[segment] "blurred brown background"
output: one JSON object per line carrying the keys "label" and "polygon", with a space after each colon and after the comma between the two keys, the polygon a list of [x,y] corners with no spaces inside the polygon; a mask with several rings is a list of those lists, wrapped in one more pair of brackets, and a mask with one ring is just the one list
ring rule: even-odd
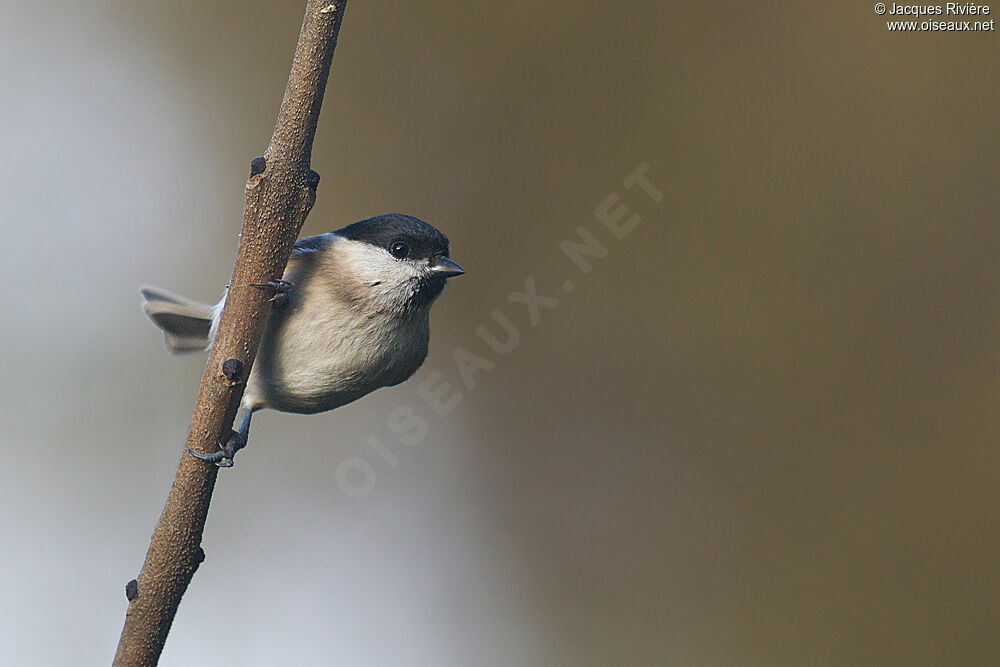
{"label": "blurred brown background", "polygon": [[[236,469],[222,473],[204,541],[208,556],[180,607],[162,665],[989,665],[999,652],[997,407],[1000,162],[997,33],[891,34],[869,4],[509,3],[486,5],[433,1],[349,4],[313,156],[323,182],[305,233],[320,233],[386,210],[417,214],[450,234],[454,257],[468,269],[435,306],[431,357],[416,380],[313,418],[264,412]],[[1,487],[9,496],[0,549],[7,575],[0,591],[0,664],[108,664],[127,605],[122,585],[137,573],[180,453],[205,357],[170,358],[139,309],[137,287],[148,282],[208,301],[218,297],[232,269],[248,165],[269,139],[301,19],[301,3],[133,3],[120,1],[7,7],[0,35],[4,295]],[[459,389],[452,353],[460,347],[496,364],[444,419],[429,408],[415,389],[433,370]],[[609,254],[584,276],[557,249],[582,224],[607,246]],[[522,334],[516,350],[498,356],[474,334],[500,307]],[[623,241],[616,240],[592,213],[612,192],[643,220]],[[431,430],[420,445],[402,446],[385,422],[401,404],[427,418]],[[531,275],[540,293],[561,299],[533,328],[525,306],[507,300]],[[361,458],[376,475],[371,492],[352,498],[336,470]],[[659,205],[621,180],[641,162],[665,197]],[[369,435],[385,443],[397,465],[378,456]]]}

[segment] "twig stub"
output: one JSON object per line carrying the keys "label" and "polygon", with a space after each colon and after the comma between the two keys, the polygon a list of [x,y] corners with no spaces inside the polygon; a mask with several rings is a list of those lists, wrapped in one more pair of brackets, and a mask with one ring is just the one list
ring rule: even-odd
{"label": "twig stub", "polygon": [[251,162],[250,177],[255,176],[264,172],[266,168],[266,159],[261,156],[254,158]]}
{"label": "twig stub", "polygon": [[131,602],[138,597],[138,583],[136,579],[133,579],[126,583],[125,588],[125,592],[127,600]]}

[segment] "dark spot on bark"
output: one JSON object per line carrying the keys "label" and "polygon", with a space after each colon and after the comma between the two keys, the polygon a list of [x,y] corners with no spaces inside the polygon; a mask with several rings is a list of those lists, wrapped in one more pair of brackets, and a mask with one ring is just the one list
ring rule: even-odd
{"label": "dark spot on bark", "polygon": [[222,373],[228,381],[234,384],[240,381],[243,370],[243,366],[242,362],[234,358],[230,358],[223,363],[222,368]]}

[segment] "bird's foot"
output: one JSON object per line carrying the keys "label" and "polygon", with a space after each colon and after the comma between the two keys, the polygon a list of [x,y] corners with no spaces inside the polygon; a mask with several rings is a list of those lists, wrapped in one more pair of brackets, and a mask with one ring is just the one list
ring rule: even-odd
{"label": "bird's foot", "polygon": [[231,435],[224,444],[220,445],[219,451],[206,454],[199,453],[190,448],[187,450],[195,457],[208,462],[214,463],[219,467],[233,467],[235,454],[240,450],[246,447],[248,439],[247,434],[235,431],[231,431]]}
{"label": "bird's foot", "polygon": [[251,283],[251,286],[260,288],[273,290],[274,294],[270,300],[276,307],[284,305],[288,300],[290,291],[296,286],[292,283],[284,280],[279,280],[262,283]]}

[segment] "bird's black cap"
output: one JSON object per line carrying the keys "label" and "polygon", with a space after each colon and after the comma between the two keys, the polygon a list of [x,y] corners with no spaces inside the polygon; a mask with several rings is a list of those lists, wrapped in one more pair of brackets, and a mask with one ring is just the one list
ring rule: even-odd
{"label": "bird's black cap", "polygon": [[351,224],[335,232],[339,236],[349,239],[364,242],[388,249],[395,243],[401,241],[409,245],[409,257],[415,259],[425,259],[433,257],[447,257],[449,253],[449,241],[447,236],[429,224],[412,216],[392,213],[377,216]]}

